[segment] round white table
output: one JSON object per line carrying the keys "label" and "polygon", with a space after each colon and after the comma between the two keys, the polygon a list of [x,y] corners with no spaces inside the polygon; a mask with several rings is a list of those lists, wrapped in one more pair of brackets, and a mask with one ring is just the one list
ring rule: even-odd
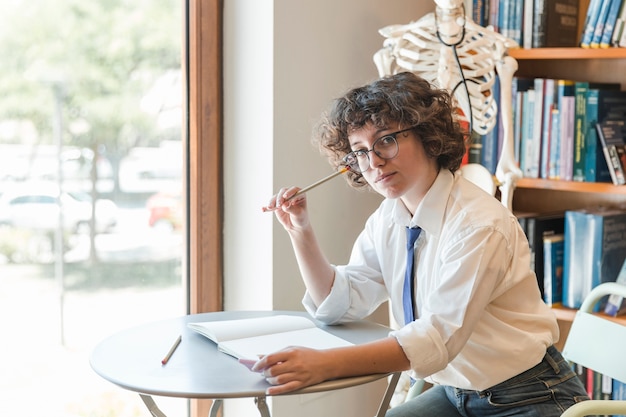
{"label": "round white table", "polygon": [[[309,316],[305,312],[285,311],[233,311],[196,314],[145,324],[118,332],[99,343],[92,352],[90,363],[94,371],[103,378],[121,387],[138,393],[154,417],[166,417],[152,399],[151,395],[200,399],[213,399],[210,416],[215,417],[224,399],[249,397],[254,398],[262,417],[270,417],[265,392],[269,385],[261,374],[252,372],[233,357],[217,350],[217,344],[187,327],[190,322],[239,319],[282,314]],[[367,321],[359,321],[335,326],[317,325],[330,333],[356,344],[368,342],[386,337],[390,328]],[[304,394],[345,388],[376,381],[391,374],[376,374],[328,381],[288,394]],[[390,379],[387,390],[381,402],[377,416],[384,417],[400,374],[396,372]],[[179,335],[183,338],[165,366],[161,362]]]}

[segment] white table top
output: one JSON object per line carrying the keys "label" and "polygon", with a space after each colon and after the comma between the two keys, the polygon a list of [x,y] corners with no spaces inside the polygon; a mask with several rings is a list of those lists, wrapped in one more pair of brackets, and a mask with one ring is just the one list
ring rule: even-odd
{"label": "white table top", "polygon": [[[307,315],[303,312],[275,311],[238,311],[234,312],[220,312],[191,315],[151,323],[124,330],[105,339],[92,352],[90,363],[95,372],[105,379],[121,387],[141,394],[189,398],[219,399],[249,397],[262,397],[269,386],[261,374],[252,372],[234,358],[217,350],[217,344],[188,328],[187,323],[196,321],[227,320],[282,314]],[[390,328],[367,321],[361,321],[337,326],[320,326],[331,333],[357,344],[384,338],[388,335]],[[317,392],[350,387],[383,378],[389,374],[377,374],[363,377],[354,377],[330,381],[290,393],[297,394]],[[166,365],[162,365],[161,361],[179,335],[182,335],[182,341]]]}

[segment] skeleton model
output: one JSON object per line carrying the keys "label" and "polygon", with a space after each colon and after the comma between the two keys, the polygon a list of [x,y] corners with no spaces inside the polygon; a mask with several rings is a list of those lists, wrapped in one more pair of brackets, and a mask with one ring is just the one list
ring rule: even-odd
{"label": "skeleton model", "polygon": [[437,5],[435,13],[429,13],[417,21],[404,25],[392,25],[379,30],[385,39],[383,48],[373,56],[380,76],[406,71],[411,71],[441,88],[451,91],[472,130],[481,135],[488,133],[496,124],[497,107],[493,92],[496,73],[500,76],[501,92],[501,108],[503,132],[502,151],[496,168],[496,177],[500,187],[502,203],[508,208],[512,209],[512,197],[516,182],[523,174],[515,163],[512,122],[512,80],[517,67],[515,59],[506,55],[508,48],[517,46],[515,42],[488,28],[481,27],[465,16],[462,0],[434,0]]}

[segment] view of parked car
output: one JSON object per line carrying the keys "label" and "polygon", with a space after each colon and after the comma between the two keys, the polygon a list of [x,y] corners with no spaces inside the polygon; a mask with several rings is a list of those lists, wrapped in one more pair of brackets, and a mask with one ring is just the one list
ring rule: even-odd
{"label": "view of parked car", "polygon": [[[0,198],[0,224],[3,225],[45,231],[51,231],[57,229],[59,224],[59,210],[62,209],[63,229],[73,233],[88,232],[91,223],[92,213],[92,200],[89,194],[77,192],[63,192],[59,194],[57,184],[49,182],[41,183],[20,183],[5,191]],[[118,207],[113,201],[106,199],[97,199],[95,206],[95,224],[97,233],[104,233],[111,232],[116,225],[117,221]]]}
{"label": "view of parked car", "polygon": [[162,231],[172,231],[181,229],[183,222],[183,211],[182,198],[180,193],[160,192],[153,195],[147,200],[146,207],[149,212],[148,224],[153,228]]}

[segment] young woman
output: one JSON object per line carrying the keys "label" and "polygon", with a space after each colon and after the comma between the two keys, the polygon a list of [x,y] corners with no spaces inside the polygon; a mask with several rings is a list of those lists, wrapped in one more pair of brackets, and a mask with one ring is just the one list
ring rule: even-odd
{"label": "young woman", "polygon": [[[581,383],[553,344],[559,337],[555,316],[542,300],[530,261],[528,241],[514,216],[502,204],[457,173],[466,148],[466,135],[457,121],[450,95],[411,73],[400,73],[352,90],[337,100],[318,126],[316,139],[334,167],[349,166],[348,179],[353,187],[368,187],[386,198],[369,218],[355,243],[347,265],[330,265],[318,244],[307,211],[306,193],[290,199],[299,189],[295,187],[282,188],[268,204],[289,235],[307,291],[302,302],[313,317],[329,324],[365,318],[389,298],[395,320],[405,324],[385,339],[367,344],[320,351],[295,347],[263,356],[252,369],[263,373],[272,386],[267,393],[271,395],[283,393],[334,378],[409,369],[414,377],[430,381],[434,386],[417,397],[389,411],[388,416],[558,416],[577,401],[588,399]],[[406,262],[411,257],[414,263],[405,280]],[[416,243],[407,243],[408,234],[417,235]]]}

